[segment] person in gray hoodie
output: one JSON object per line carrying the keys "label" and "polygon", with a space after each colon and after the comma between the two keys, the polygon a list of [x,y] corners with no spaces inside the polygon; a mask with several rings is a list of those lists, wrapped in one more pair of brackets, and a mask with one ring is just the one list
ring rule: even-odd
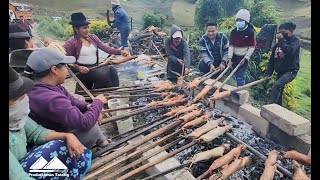
{"label": "person in gray hoodie", "polygon": [[171,31],[170,33],[170,37],[167,38],[164,43],[165,46],[165,50],[168,58],[167,69],[167,79],[174,83],[178,82],[177,81],[177,75],[171,72],[173,71],[180,74],[183,73],[184,75],[189,73],[190,63],[190,53],[189,49],[188,44],[183,38],[183,32],[180,27],[176,25],[172,25]]}

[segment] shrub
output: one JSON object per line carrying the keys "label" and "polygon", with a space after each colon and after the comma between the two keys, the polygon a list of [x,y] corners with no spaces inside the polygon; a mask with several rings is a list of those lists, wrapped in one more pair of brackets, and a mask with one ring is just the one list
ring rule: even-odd
{"label": "shrub", "polygon": [[43,38],[49,36],[51,36],[55,38],[56,39],[63,39],[64,37],[64,32],[67,25],[68,24],[66,19],[64,18],[61,19],[57,21],[54,21],[52,18],[48,17],[43,17],[39,19],[39,25],[37,26],[37,30],[40,37]]}
{"label": "shrub", "polygon": [[[89,29],[91,33],[95,34],[97,36],[101,39],[109,37],[110,33],[106,30],[108,26],[106,22],[107,21],[99,20],[91,20],[89,25]],[[66,29],[64,34],[67,39],[73,35],[73,29],[71,25],[68,25]]]}
{"label": "shrub", "polygon": [[158,12],[147,12],[143,14],[142,19],[143,25],[143,29],[147,28],[149,25],[153,25],[161,28],[163,27],[166,21],[167,20],[165,15],[161,14]]}
{"label": "shrub", "polygon": [[250,11],[251,23],[257,26],[261,27],[265,24],[277,24],[278,22],[278,14],[273,6],[269,5],[263,0],[260,0],[254,4],[250,7]]}

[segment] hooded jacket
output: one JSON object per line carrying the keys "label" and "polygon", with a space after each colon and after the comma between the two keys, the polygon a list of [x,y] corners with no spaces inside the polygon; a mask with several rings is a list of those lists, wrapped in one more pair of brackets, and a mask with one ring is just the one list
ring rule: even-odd
{"label": "hooded jacket", "polygon": [[[212,64],[224,63],[222,64],[226,65],[227,63],[227,58],[229,43],[227,36],[223,33],[222,32],[218,32],[215,38],[215,45],[213,45],[211,41],[207,35],[203,35],[200,40],[199,47],[199,52],[205,64],[206,64],[209,66]],[[219,53],[220,54],[220,58],[219,59],[215,59],[214,56],[215,53]],[[213,52],[215,46],[219,48],[219,52]],[[220,62],[215,62],[215,61],[219,61]]]}
{"label": "hooded jacket", "polygon": [[117,28],[120,32],[120,33],[124,31],[130,30],[130,25],[129,18],[127,12],[123,9],[121,5],[118,5],[113,8],[114,14],[114,21],[111,27],[113,28]]}
{"label": "hooded jacket", "polygon": [[77,99],[70,95],[64,87],[60,85],[55,86],[36,81],[33,89],[28,93],[29,99],[30,108],[30,112],[29,116],[38,123],[49,129],[66,132],[71,130],[78,129],[82,130],[89,129],[95,125],[101,112],[103,107],[103,103],[99,100],[93,100],[89,109],[86,109],[87,102],[82,101]]}
{"label": "hooded jacket", "polygon": [[300,67],[299,62],[300,64],[300,41],[297,37],[293,35],[293,36],[287,38],[287,39],[283,38],[279,40],[277,44],[273,47],[272,51],[267,68],[266,72],[266,76],[271,76],[273,72],[274,71],[280,74],[283,74],[287,72],[292,71],[295,73],[297,73]]}
{"label": "hooded jacket", "polygon": [[177,31],[181,31],[181,32],[183,36],[183,32],[179,26],[173,25],[171,29],[170,36],[165,41],[165,48],[168,59],[167,68],[167,78],[175,78],[178,76],[171,72],[172,71],[173,71],[181,74],[182,70],[182,66],[179,62],[178,59],[180,59],[184,61],[185,68],[190,68],[190,53],[188,45],[186,41],[183,38],[178,46],[175,46],[172,42],[172,35]]}

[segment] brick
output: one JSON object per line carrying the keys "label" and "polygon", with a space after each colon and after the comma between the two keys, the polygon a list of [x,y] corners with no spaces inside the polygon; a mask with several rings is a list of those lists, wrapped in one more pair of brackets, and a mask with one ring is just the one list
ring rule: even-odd
{"label": "brick", "polygon": [[[122,134],[133,129],[134,128],[133,125],[133,121],[132,117],[131,117],[121,120],[116,121],[118,130],[120,135],[121,134]],[[130,110],[122,110],[120,111],[116,111],[116,114],[117,116],[125,113],[130,112]],[[129,104],[126,104],[118,106],[118,108],[127,107],[129,107]]]}
{"label": "brick", "polygon": [[223,99],[220,99],[215,101],[215,108],[216,108],[222,111],[230,114],[234,117],[238,117],[239,105],[233,102]]}
{"label": "brick", "polygon": [[261,107],[261,116],[285,132],[289,135],[293,136],[300,135],[307,133],[309,130],[311,125],[310,121],[300,116],[295,113],[284,108],[283,107],[276,104],[268,104],[270,105],[265,105]]}
{"label": "brick", "polygon": [[[164,171],[169,169],[180,165],[180,163],[173,157],[171,157],[162,162],[155,165],[147,169],[146,168],[146,172],[150,175],[153,175]],[[193,180],[195,179],[191,173],[190,172],[183,169],[176,171],[165,175],[156,179],[157,180],[169,180],[173,179],[178,180]],[[151,162],[159,158],[168,154],[166,151],[162,151],[162,152],[148,159],[145,163]],[[146,156],[151,153],[160,148],[159,146],[154,147],[156,148],[151,149],[143,154],[143,156]]]}
{"label": "brick", "polygon": [[239,107],[238,118],[238,120],[246,122],[251,125],[252,125],[252,129],[257,133],[263,137],[267,137],[266,136],[269,130],[269,122],[260,116],[260,109],[256,108],[249,104],[244,104]]}
{"label": "brick", "polygon": [[274,125],[272,124],[270,124],[269,131],[267,135],[268,138],[273,141],[280,144],[285,147],[289,149],[293,149],[302,153],[306,154],[310,151],[311,147],[311,136],[307,134],[300,135],[296,136],[291,136]]}

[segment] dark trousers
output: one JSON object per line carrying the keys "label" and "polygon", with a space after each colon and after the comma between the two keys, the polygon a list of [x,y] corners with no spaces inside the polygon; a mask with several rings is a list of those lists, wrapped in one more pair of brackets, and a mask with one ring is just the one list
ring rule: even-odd
{"label": "dark trousers", "polygon": [[274,84],[273,85],[271,92],[271,102],[282,106],[282,96],[284,88],[285,85],[290,82],[295,78],[297,73],[295,72],[290,72],[292,71],[280,74],[277,74],[276,80]]}
{"label": "dark trousers", "polygon": [[[199,68],[200,72],[202,72],[204,74],[208,73],[210,70],[210,68],[202,59],[199,64]],[[212,64],[216,67],[214,68],[218,68],[218,67],[220,64],[220,62],[216,62]],[[214,79],[218,77],[221,73],[223,71],[218,72],[220,73],[215,74],[212,78],[214,78]]]}
{"label": "dark trousers", "polygon": [[128,47],[127,41],[128,39],[128,37],[130,33],[130,28],[125,28],[121,30],[119,30],[120,32],[121,42],[121,46],[123,46],[123,48],[126,47]]}
{"label": "dark trousers", "polygon": [[[242,64],[234,74],[237,84],[237,88],[239,86],[241,86],[245,84],[245,73],[247,69],[248,65],[248,61],[246,60],[244,64]],[[232,68],[234,69],[244,57],[245,56],[241,56],[233,55],[232,60],[231,58],[232,64]]]}
{"label": "dark trousers", "polygon": [[[119,86],[119,80],[117,70],[112,66],[104,66],[93,70],[91,70],[86,74],[82,74],[78,75],[78,77],[87,89],[96,89],[100,88],[117,87]],[[82,89],[78,83],[76,85],[76,93],[78,90],[82,90]],[[88,66],[87,66],[88,68],[90,67]]]}

